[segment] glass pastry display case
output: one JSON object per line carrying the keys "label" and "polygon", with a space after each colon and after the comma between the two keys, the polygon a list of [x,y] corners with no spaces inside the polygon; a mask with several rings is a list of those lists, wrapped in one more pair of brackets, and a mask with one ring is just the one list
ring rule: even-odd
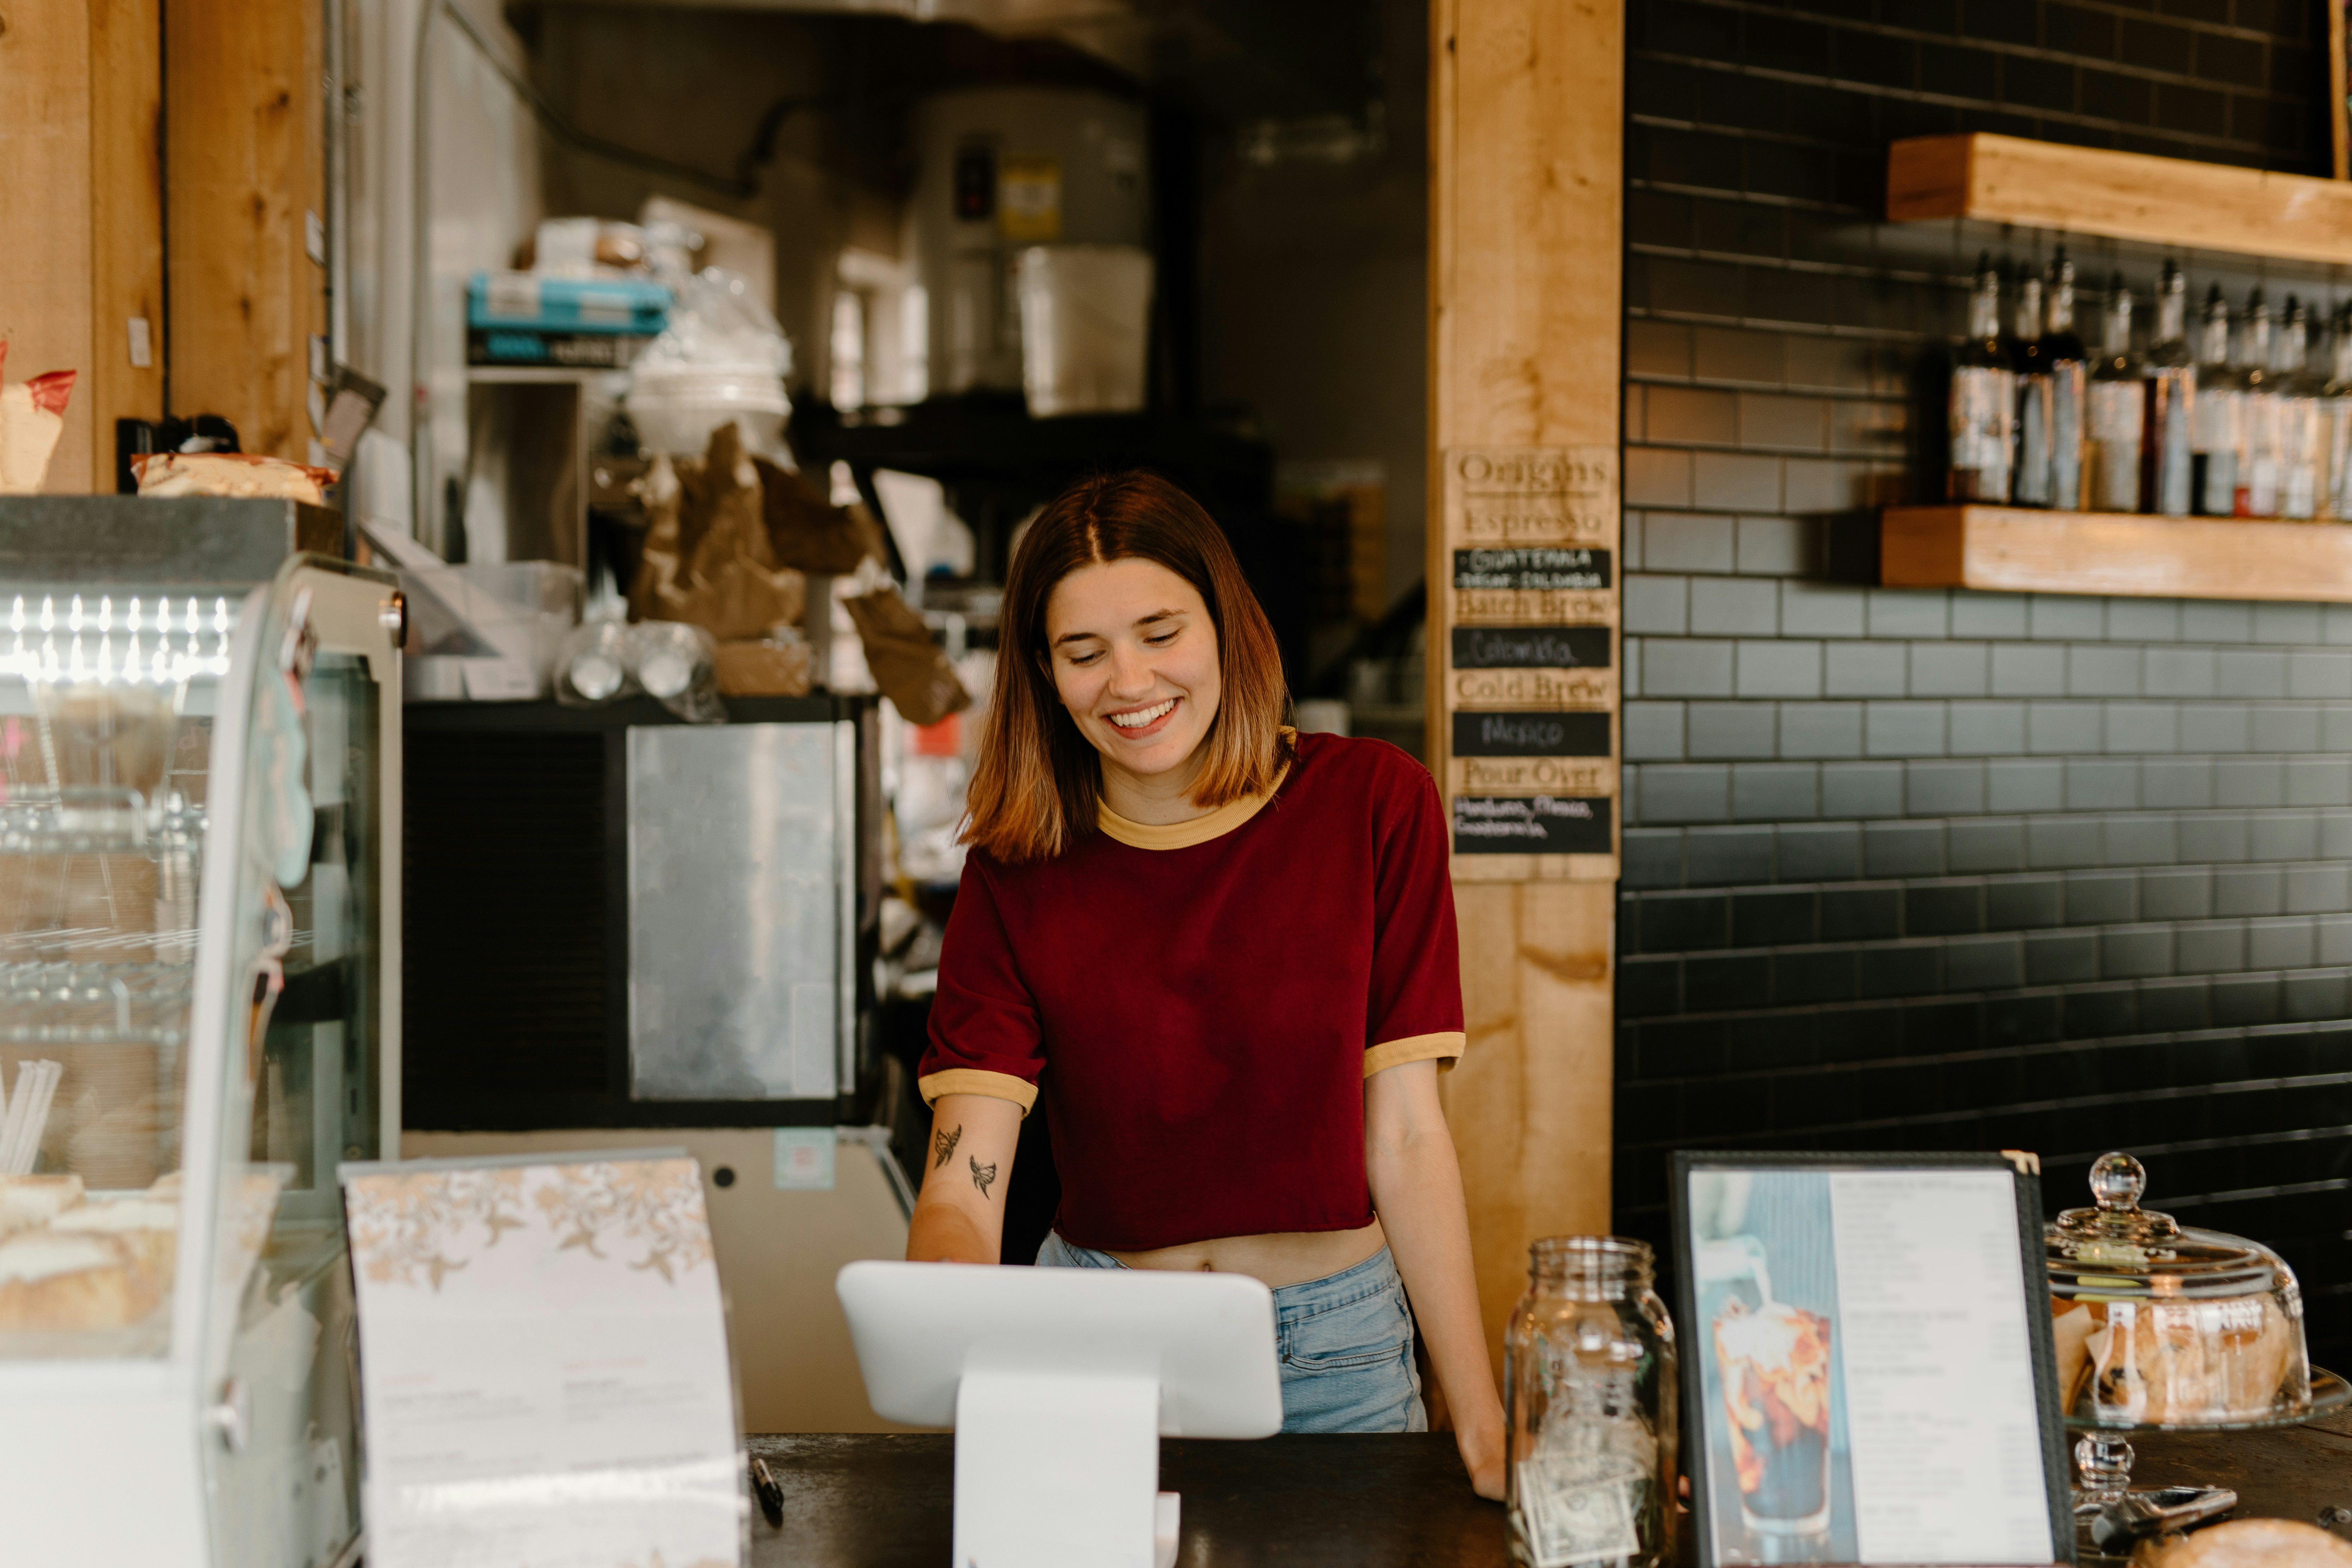
{"label": "glass pastry display case", "polygon": [[360,1530],[351,1287],[335,1173],[339,1160],[397,1157],[401,600],[389,576],[320,556],[292,555],[259,587],[210,581],[163,549],[80,556],[71,582],[23,552],[0,551],[0,1560],[322,1568],[355,1555]]}
{"label": "glass pastry display case", "polygon": [[[2141,1163],[2127,1153],[2109,1152],[2095,1163],[2090,1178],[2094,1206],[2066,1210],[2045,1230],[2057,1378],[2064,1420],[2077,1433],[2075,1508],[2092,1550],[2107,1542],[2108,1514],[2131,1499],[2130,1471],[2136,1457],[2127,1434],[2149,1431],[2223,1432],[2296,1425],[2345,1405],[2352,1394],[2343,1378],[2308,1363],[2301,1294],[2294,1271],[2274,1252],[2242,1237],[2180,1226],[2172,1215],[2138,1206],[2148,1179]],[[2235,1505],[2235,1494],[2219,1488],[2173,1488],[2161,1494],[2165,1504],[2205,1517]]]}
{"label": "glass pastry display case", "polygon": [[2171,1215],[2137,1206],[2147,1178],[2138,1161],[2125,1153],[2108,1153],[2095,1163],[2090,1181],[2095,1206],[2066,1210],[2048,1229],[2049,1266],[2063,1409],[2071,1416],[2101,1425],[2158,1427],[2225,1424],[2305,1414],[2311,1404],[2311,1373],[2305,1347],[2301,1296],[2294,1273],[2274,1253],[2241,1237],[2182,1226]]}

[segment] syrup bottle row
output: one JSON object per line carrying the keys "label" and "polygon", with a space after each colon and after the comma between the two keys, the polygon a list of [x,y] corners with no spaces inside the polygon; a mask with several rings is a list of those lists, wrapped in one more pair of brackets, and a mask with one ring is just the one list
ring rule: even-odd
{"label": "syrup bottle row", "polygon": [[2153,340],[2145,353],[2134,348],[2134,294],[2115,273],[2101,312],[2099,346],[2089,347],[2077,329],[2074,272],[2062,247],[2044,278],[2030,274],[2019,280],[2010,330],[2000,322],[2000,275],[1989,254],[1980,259],[1970,297],[1968,336],[1956,349],[1948,405],[1950,445],[1946,492],[1951,501],[2161,515],[2352,521],[2352,306],[2336,317],[2325,374],[2311,348],[2313,324],[2302,302],[2290,295],[2277,320],[2259,287],[2235,322],[2218,283],[2208,292],[2193,347],[2188,331],[2186,278],[2168,261],[2157,294]]}

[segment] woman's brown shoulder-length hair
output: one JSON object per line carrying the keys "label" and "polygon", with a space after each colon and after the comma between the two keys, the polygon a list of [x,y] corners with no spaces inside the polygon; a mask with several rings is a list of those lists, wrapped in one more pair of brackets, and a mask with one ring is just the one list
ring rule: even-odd
{"label": "woman's brown shoulder-length hair", "polygon": [[1193,500],[1167,479],[1140,470],[1083,479],[1049,503],[1029,524],[1007,569],[994,683],[968,795],[970,816],[962,838],[1007,865],[1052,858],[1097,828],[1100,761],[1058,700],[1049,660],[1045,607],[1061,579],[1087,564],[1133,558],[1155,562],[1190,583],[1203,599],[1217,635],[1221,692],[1217,715],[1202,744],[1207,757],[1192,791],[1193,802],[1209,810],[1271,788],[1293,752],[1283,724],[1288,700],[1275,636],[1221,529]]}

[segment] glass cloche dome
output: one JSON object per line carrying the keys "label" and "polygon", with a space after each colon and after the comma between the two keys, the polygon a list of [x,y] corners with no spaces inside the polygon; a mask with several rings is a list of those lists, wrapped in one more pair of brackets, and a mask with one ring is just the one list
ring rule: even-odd
{"label": "glass cloche dome", "polygon": [[2077,1420],[2117,1426],[2211,1426],[2292,1417],[2311,1406],[2311,1384],[2299,1289],[2292,1269],[2270,1250],[2243,1237],[2179,1226],[2170,1215],[2139,1208],[2147,1173],[2137,1158],[2111,1152],[2095,1163],[2089,1178],[2095,1206],[2067,1210],[2045,1229],[2058,1374],[2064,1414]]}

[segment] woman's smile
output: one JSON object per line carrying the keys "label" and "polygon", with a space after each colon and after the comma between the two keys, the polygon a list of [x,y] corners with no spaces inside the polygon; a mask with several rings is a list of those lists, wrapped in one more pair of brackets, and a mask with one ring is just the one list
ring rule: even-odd
{"label": "woman's smile", "polygon": [[1108,722],[1121,731],[1123,739],[1139,740],[1158,735],[1173,713],[1181,699],[1170,698],[1147,706],[1120,710],[1106,715]]}

